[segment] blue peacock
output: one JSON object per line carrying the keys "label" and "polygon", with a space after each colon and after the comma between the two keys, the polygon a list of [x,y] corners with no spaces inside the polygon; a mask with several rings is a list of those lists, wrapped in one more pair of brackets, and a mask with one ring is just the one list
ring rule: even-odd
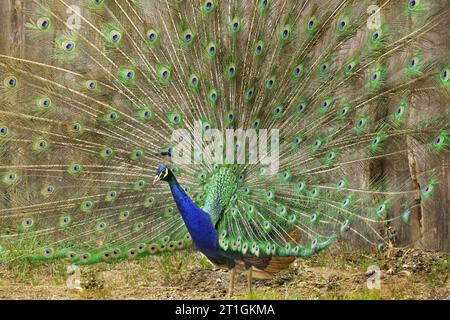
{"label": "blue peacock", "polygon": [[[396,239],[387,229],[401,232],[423,204],[431,201],[439,188],[450,145],[449,96],[449,49],[445,33],[449,28],[449,1],[262,0],[150,1],[89,0],[71,1],[28,0],[23,11],[27,41],[21,47],[23,54],[0,53],[0,259],[4,261],[61,259],[80,265],[156,255],[195,247],[217,266],[232,270],[229,294],[233,293],[235,270],[247,270],[249,290],[253,278],[268,278],[285,269],[298,257],[312,256],[342,237],[381,249]],[[198,122],[203,135],[212,129],[279,130],[279,139],[272,139],[270,147],[279,149],[279,171],[271,172],[261,162],[223,163],[202,161],[180,164],[173,160],[177,142],[170,138],[176,129],[192,131]],[[399,179],[393,163],[410,165],[415,156],[427,159],[428,167],[417,175]],[[237,154],[247,141],[232,141]],[[411,154],[411,143],[420,153]],[[416,116],[431,106],[433,111]]]}

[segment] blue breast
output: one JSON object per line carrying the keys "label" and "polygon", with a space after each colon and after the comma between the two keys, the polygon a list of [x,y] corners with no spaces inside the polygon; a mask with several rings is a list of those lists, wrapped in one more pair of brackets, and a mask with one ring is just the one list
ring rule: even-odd
{"label": "blue breast", "polygon": [[216,257],[222,251],[218,242],[218,234],[215,229],[209,214],[204,211],[193,202],[178,183],[175,177],[173,177],[168,181],[170,186],[173,197],[187,227],[194,243],[199,251],[211,258]]}

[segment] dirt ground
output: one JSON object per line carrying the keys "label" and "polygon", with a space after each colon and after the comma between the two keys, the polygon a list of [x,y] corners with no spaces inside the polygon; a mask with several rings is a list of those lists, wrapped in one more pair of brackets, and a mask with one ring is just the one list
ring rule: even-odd
{"label": "dirt ground", "polygon": [[[394,249],[382,254],[367,254],[346,249],[326,250],[313,258],[296,260],[286,273],[280,274],[271,280],[255,280],[253,294],[246,291],[246,274],[240,274],[237,278],[234,299],[450,299],[449,262],[449,254],[432,253],[415,250]],[[217,270],[198,252],[181,252],[176,254],[145,258],[111,264],[101,264],[81,267],[81,289],[68,289],[66,285],[67,277],[67,265],[60,261],[49,263],[17,263],[0,266],[0,299],[225,299],[228,285],[229,272],[225,270]],[[374,267],[380,269],[380,288],[368,289],[368,282],[379,274],[370,272]]]}

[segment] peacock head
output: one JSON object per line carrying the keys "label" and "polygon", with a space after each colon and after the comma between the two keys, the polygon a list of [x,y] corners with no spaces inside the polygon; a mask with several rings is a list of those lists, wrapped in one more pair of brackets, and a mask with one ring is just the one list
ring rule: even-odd
{"label": "peacock head", "polygon": [[156,172],[156,176],[154,179],[153,184],[155,184],[159,181],[161,180],[164,181],[169,181],[170,178],[173,177],[173,174],[169,167],[168,167],[165,165],[161,165],[157,168]]}

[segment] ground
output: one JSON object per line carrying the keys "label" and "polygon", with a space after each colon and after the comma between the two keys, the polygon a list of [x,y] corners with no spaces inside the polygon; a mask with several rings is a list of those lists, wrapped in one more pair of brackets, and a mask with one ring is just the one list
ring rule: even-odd
{"label": "ground", "polygon": [[[425,252],[415,249],[391,249],[384,253],[365,253],[353,248],[339,247],[327,250],[311,258],[296,260],[287,272],[279,275],[272,280],[255,280],[254,292],[249,295],[246,291],[246,279],[244,274],[237,276],[235,299],[450,299],[450,254]],[[119,262],[112,264],[100,264],[81,267],[81,289],[68,289],[66,284],[67,276],[67,265],[62,260],[49,263],[35,262],[17,262],[0,265],[0,299],[190,299],[225,299],[228,282],[228,271],[215,269],[200,253],[191,251]],[[374,276],[368,270],[370,266],[378,266],[381,271],[380,289],[369,289],[367,284]]]}

